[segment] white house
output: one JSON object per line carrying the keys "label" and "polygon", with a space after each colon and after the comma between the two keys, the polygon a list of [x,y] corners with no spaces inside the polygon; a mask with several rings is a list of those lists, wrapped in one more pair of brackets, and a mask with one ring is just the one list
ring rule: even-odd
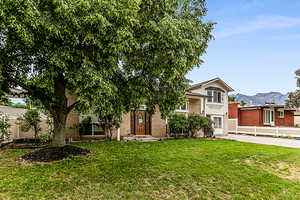
{"label": "white house", "polygon": [[219,78],[215,78],[210,80],[196,84],[190,87],[189,91],[193,93],[196,93],[209,96],[211,96],[205,99],[204,115],[211,118],[214,122],[215,130],[215,135],[224,135],[228,133],[228,99],[229,93],[234,91],[232,88],[221,79]]}

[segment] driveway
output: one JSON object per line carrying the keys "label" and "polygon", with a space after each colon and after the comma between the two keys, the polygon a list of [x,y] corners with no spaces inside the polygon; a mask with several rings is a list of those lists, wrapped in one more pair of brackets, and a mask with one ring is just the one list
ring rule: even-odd
{"label": "driveway", "polygon": [[221,136],[217,138],[220,138],[238,141],[242,142],[246,142],[260,144],[277,146],[295,148],[300,148],[300,140],[289,139],[279,138],[264,137],[258,136],[254,136],[238,135],[230,134],[226,136]]}

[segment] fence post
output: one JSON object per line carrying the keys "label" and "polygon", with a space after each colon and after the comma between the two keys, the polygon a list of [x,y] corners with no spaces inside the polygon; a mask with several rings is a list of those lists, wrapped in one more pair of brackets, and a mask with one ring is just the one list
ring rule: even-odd
{"label": "fence post", "polygon": [[238,120],[236,120],[236,129],[235,132],[237,136],[238,133]]}
{"label": "fence post", "polygon": [[255,136],[257,136],[256,132],[257,134],[257,127],[255,125],[255,132],[254,130]]}
{"label": "fence post", "polygon": [[276,137],[279,137],[279,127],[277,125],[276,130]]}

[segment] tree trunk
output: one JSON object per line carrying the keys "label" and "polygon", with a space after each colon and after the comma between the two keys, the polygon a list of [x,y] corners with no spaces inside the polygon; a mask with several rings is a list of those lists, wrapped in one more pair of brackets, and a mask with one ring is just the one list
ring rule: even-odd
{"label": "tree trunk", "polygon": [[54,117],[54,132],[52,144],[54,146],[62,146],[66,144],[65,138],[66,140],[66,134],[65,130],[66,124],[67,114],[62,113],[64,112],[59,112],[58,110],[57,116]]}
{"label": "tree trunk", "polygon": [[109,127],[108,128],[106,124],[104,127],[106,127],[104,129],[106,137],[110,142],[111,139],[111,133]]}
{"label": "tree trunk", "polygon": [[37,144],[38,131],[38,130],[37,126],[34,126],[34,135],[35,141]]}
{"label": "tree trunk", "polygon": [[55,103],[52,107],[51,111],[52,111],[53,120],[54,124],[54,135],[52,145],[55,146],[62,146],[66,144],[66,135],[65,130],[67,117],[69,112],[68,109],[68,101],[66,95],[66,89],[65,82],[63,74],[60,74],[55,80],[54,88],[55,96]]}

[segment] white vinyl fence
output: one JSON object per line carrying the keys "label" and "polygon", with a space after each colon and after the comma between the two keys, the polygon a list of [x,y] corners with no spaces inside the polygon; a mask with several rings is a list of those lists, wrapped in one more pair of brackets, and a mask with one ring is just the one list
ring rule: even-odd
{"label": "white vinyl fence", "polygon": [[285,137],[289,137],[300,138],[300,128],[282,127],[266,127],[246,126],[238,126],[237,124],[237,120],[233,119],[234,120],[229,120],[229,133],[242,134],[252,135],[257,136],[266,136]]}

